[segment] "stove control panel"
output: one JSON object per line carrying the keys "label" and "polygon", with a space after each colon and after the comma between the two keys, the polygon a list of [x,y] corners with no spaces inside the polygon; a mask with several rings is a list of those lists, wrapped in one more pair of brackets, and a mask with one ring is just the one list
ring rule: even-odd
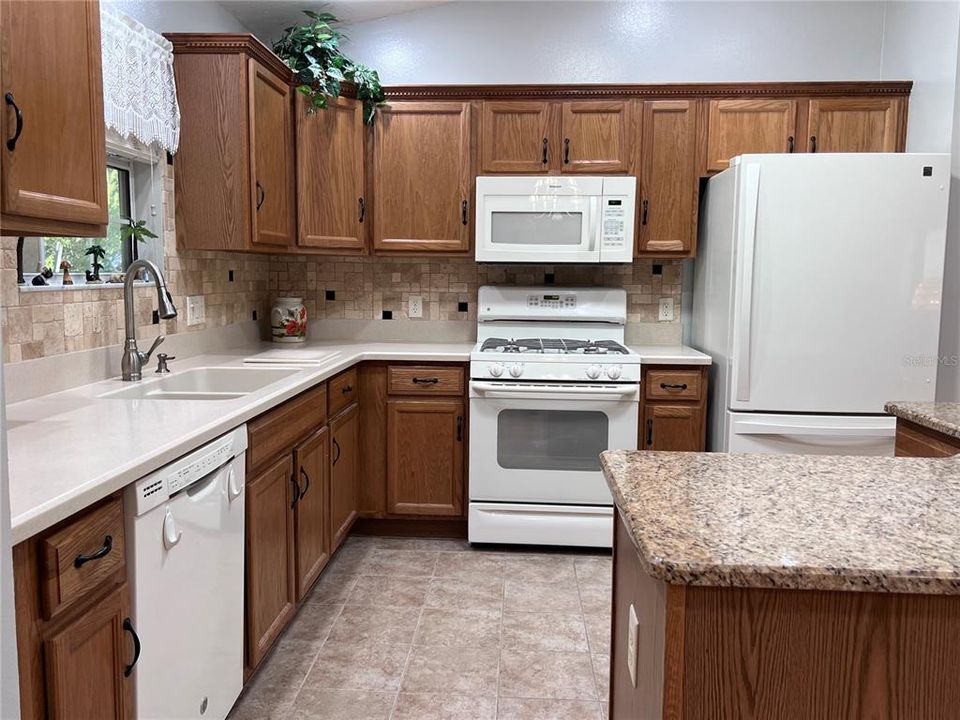
{"label": "stove control panel", "polygon": [[617,380],[621,377],[622,373],[622,367],[619,365],[611,365],[606,367],[605,368],[606,376],[612,380]]}
{"label": "stove control panel", "polygon": [[519,378],[523,373],[523,365],[520,363],[514,363],[509,366],[509,371],[510,375],[514,378]]}
{"label": "stove control panel", "polygon": [[504,372],[504,367],[502,363],[493,363],[488,366],[488,372],[490,376],[497,378],[502,376]]}
{"label": "stove control panel", "polygon": [[574,294],[554,294],[546,293],[544,294],[532,294],[527,296],[527,307],[534,308],[561,309],[575,309],[577,306],[577,296]]}

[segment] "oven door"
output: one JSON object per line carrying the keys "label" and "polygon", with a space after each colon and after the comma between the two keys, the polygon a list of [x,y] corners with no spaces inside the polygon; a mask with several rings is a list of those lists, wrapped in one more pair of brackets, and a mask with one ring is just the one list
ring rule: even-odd
{"label": "oven door", "polygon": [[637,449],[639,386],[634,384],[573,385],[476,381],[471,383],[470,416],[470,501],[597,505],[612,505],[612,499],[599,464],[599,454],[606,449]]}
{"label": "oven door", "polygon": [[478,197],[476,260],[483,262],[594,263],[600,262],[599,219],[601,197],[597,195],[532,195],[488,194]]}

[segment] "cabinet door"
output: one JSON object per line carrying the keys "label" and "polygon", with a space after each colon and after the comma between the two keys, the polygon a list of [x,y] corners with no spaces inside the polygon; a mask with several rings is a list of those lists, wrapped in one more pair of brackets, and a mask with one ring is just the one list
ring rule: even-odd
{"label": "cabinet door", "polygon": [[124,622],[129,616],[128,586],[122,585],[43,642],[46,667],[47,716],[50,720],[78,718],[121,719],[132,717],[132,679],[124,676],[125,667],[134,661],[134,647],[132,631],[124,629]]}
{"label": "cabinet door", "polygon": [[700,405],[691,405],[647,403],[644,407],[644,415],[641,427],[641,447],[647,450],[686,451],[703,451],[704,437],[703,410]]}
{"label": "cabinet door", "polygon": [[[0,26],[0,64],[4,102],[0,110],[0,135],[4,140],[2,147],[2,212],[40,221],[56,221],[102,226],[107,223],[105,134],[100,46],[100,19],[98,2],[28,2],[3,2]],[[32,229],[38,234],[54,226],[39,221]],[[83,228],[73,228],[74,232],[94,235],[103,230],[97,226],[83,233]]]}
{"label": "cabinet door", "polygon": [[391,103],[380,110],[376,123],[373,157],[374,209],[374,247],[375,251],[432,252],[467,252],[470,247],[470,234],[472,171],[470,144],[470,107],[468,103],[446,102]]}
{"label": "cabinet door", "polygon": [[626,172],[628,168],[629,149],[627,137],[628,119],[628,103],[624,101],[585,101],[581,102],[566,102],[562,104],[560,166],[562,173],[580,173],[589,174]]}
{"label": "cabinet door", "polygon": [[482,106],[482,124],[481,157],[482,171],[486,173],[514,173],[533,174],[546,173],[550,168],[554,156],[558,151],[558,147],[550,147],[551,136],[556,137],[550,127],[553,104],[548,102],[526,101],[485,101]]}
{"label": "cabinet door", "polygon": [[903,102],[900,98],[869,98],[836,98],[814,99],[809,101],[807,150],[811,152],[895,152],[903,150],[902,114]]}
{"label": "cabinet door", "polygon": [[359,443],[359,405],[353,404],[330,422],[332,441],[331,477],[330,488],[331,551],[335,551],[345,538],[357,514],[358,494]]}
{"label": "cabinet door", "polygon": [[252,227],[253,243],[275,246],[286,246],[292,243],[294,207],[292,202],[291,131],[290,87],[256,61],[250,58],[248,67],[249,93],[249,126],[251,155],[250,170],[250,187]]}
{"label": "cabinet door", "polygon": [[463,400],[417,400],[400,399],[388,401],[387,496],[388,513],[400,514],[458,516],[462,514],[462,484],[465,426]]}
{"label": "cabinet door", "polygon": [[293,471],[292,459],[289,455],[280,459],[246,484],[246,604],[247,655],[248,665],[252,668],[258,664],[293,614],[296,600],[294,557]]}
{"label": "cabinet door", "polygon": [[638,250],[640,254],[693,254],[696,239],[697,201],[699,186],[697,170],[697,102],[685,100],[667,101],[647,101],[642,103],[640,203],[638,209]]}
{"label": "cabinet door", "polygon": [[294,450],[294,469],[297,479],[297,487],[295,491],[295,555],[297,599],[302,599],[309,590],[330,558],[329,499],[329,441],[330,433],[327,427],[323,427]]}
{"label": "cabinet door", "polygon": [[362,103],[346,98],[330,98],[326,109],[308,115],[309,100],[297,93],[297,169],[298,245],[343,254],[359,254],[365,249],[364,234],[366,215],[364,192],[364,135]]}
{"label": "cabinet door", "polygon": [[747,153],[783,153],[796,151],[796,127],[797,101],[790,99],[768,99],[726,100],[717,99],[709,101],[708,110],[707,151],[705,170],[710,173],[722,171],[728,167],[730,158]]}

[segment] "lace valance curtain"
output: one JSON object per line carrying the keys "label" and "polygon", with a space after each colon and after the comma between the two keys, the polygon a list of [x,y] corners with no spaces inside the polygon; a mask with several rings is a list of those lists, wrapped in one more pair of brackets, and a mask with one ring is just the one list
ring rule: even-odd
{"label": "lace valance curtain", "polygon": [[137,21],[104,2],[101,6],[101,21],[102,67],[104,90],[104,106],[106,127],[115,131],[123,138],[134,138],[145,145],[172,152],[176,151],[179,140],[180,114],[176,96],[171,43]]}

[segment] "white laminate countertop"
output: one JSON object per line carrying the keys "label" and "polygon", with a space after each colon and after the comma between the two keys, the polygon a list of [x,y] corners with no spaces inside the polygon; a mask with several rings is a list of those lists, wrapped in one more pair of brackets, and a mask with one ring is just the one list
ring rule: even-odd
{"label": "white laminate countertop", "polygon": [[[12,543],[21,542],[202,445],[351,366],[365,360],[466,362],[475,343],[420,343],[331,341],[293,346],[264,344],[172,362],[173,372],[202,367],[239,367],[245,358],[273,349],[336,350],[338,354],[322,365],[301,368],[288,377],[237,399],[222,400],[105,399],[102,395],[131,385],[114,378],[6,406],[9,464]],[[684,346],[632,346],[646,364],[710,364],[710,357]],[[151,371],[143,382],[153,379]]]}

